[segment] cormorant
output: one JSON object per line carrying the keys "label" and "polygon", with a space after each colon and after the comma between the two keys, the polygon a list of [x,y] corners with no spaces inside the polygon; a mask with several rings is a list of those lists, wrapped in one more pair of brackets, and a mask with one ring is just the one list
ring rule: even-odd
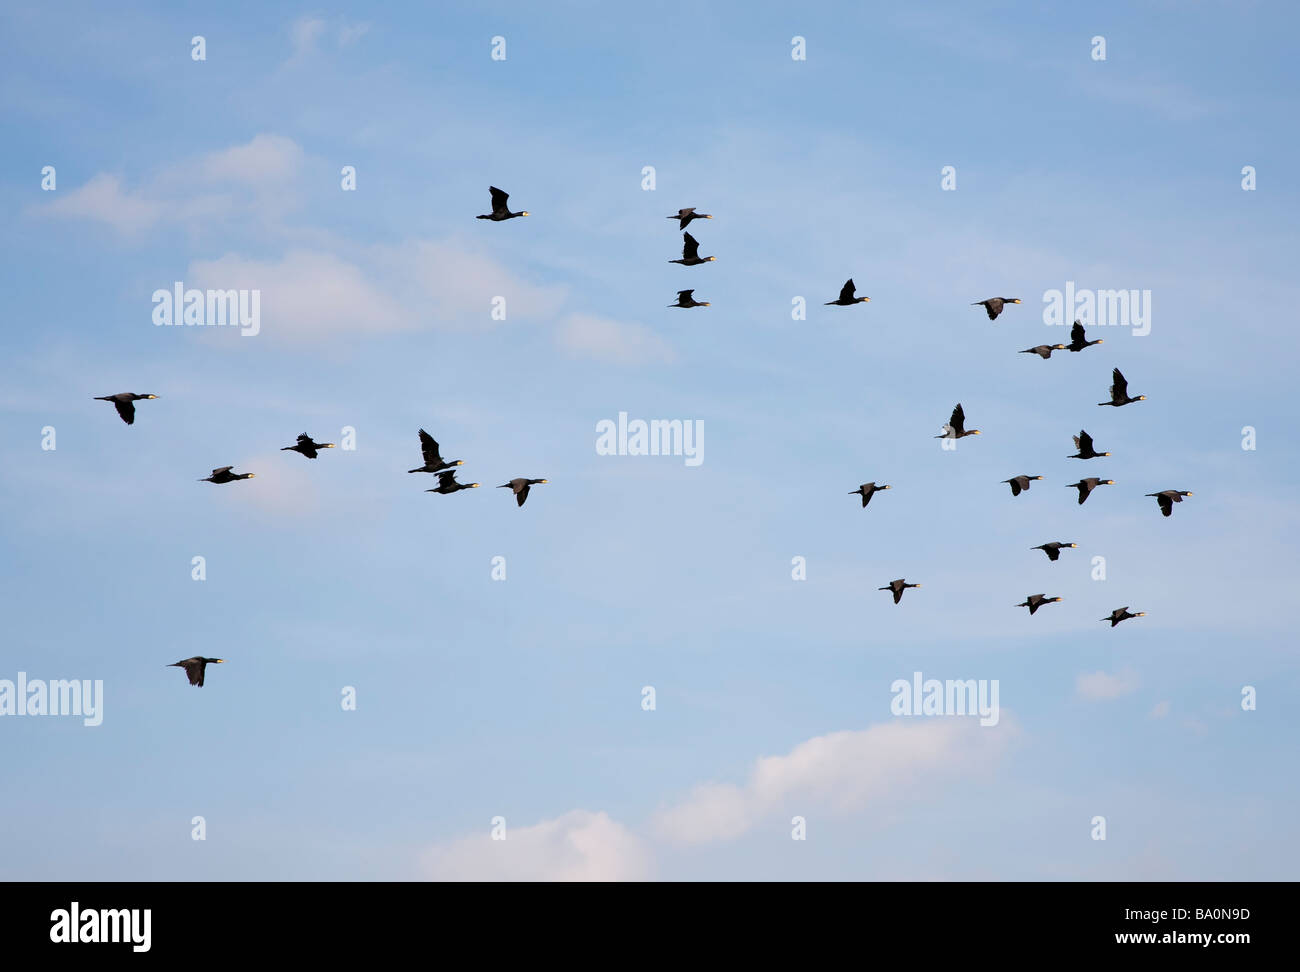
{"label": "cormorant", "polygon": [[156,399],[160,396],[152,394],[118,393],[113,395],[95,397],[95,400],[100,400],[112,402],[123,421],[129,425],[133,424],[135,415],[134,401]]}
{"label": "cormorant", "polygon": [[1045,604],[1050,603],[1058,602],[1063,599],[1058,596],[1048,598],[1041,594],[1033,594],[1027,596],[1027,600],[1014,606],[1021,607],[1028,607],[1031,615],[1035,613],[1038,608]]}
{"label": "cormorant", "polygon": [[1073,437],[1074,443],[1079,452],[1067,457],[1071,458],[1086,459],[1109,456],[1110,452],[1099,452],[1095,451],[1092,437],[1082,429],[1079,435]]}
{"label": "cormorant", "polygon": [[438,443],[424,430],[420,428],[419,435],[424,462],[423,466],[408,471],[408,473],[424,472],[435,473],[463,464],[463,460],[444,461],[440,454]]}
{"label": "cormorant", "polygon": [[1023,491],[1027,491],[1030,487],[1031,481],[1044,479],[1041,475],[1030,476],[1028,475],[1021,475],[1002,482],[1010,484],[1013,497],[1018,495]]}
{"label": "cormorant", "polygon": [[683,258],[668,262],[689,266],[693,266],[716,260],[715,256],[710,256],[701,258],[698,253],[699,243],[690,233],[684,233]]}
{"label": "cormorant", "polygon": [[873,482],[869,482],[861,485],[858,489],[850,492],[850,495],[861,495],[862,501],[862,507],[865,508],[876,491],[892,489],[891,485],[884,485],[878,486]]}
{"label": "cormorant", "polygon": [[497,488],[511,488],[515,494],[518,506],[522,507],[528,497],[531,485],[548,483],[548,479],[534,479],[516,478]]}
{"label": "cormorant", "polygon": [[693,219],[702,218],[713,219],[712,215],[696,213],[694,207],[680,209],[678,214],[666,217],[666,218],[679,220],[679,229],[684,231]]}
{"label": "cormorant", "polygon": [[1069,484],[1068,488],[1077,488],[1079,492],[1078,504],[1082,505],[1087,499],[1091,491],[1101,485],[1113,485],[1115,481],[1109,480],[1103,480],[1093,477],[1081,479],[1077,484]]}
{"label": "cormorant", "polygon": [[185,671],[191,685],[202,687],[204,683],[206,666],[210,663],[218,664],[224,663],[224,659],[196,656],[164,667],[182,667]]}
{"label": "cormorant", "polygon": [[1020,304],[1022,301],[1018,298],[995,297],[972,303],[972,306],[983,305],[990,320],[995,320],[1002,312],[1006,304]]}
{"label": "cormorant", "polygon": [[255,477],[254,473],[234,474],[231,470],[233,469],[232,465],[213,469],[211,476],[197,481],[210,482],[216,484],[224,484],[239,480],[250,479]]}
{"label": "cormorant", "polygon": [[1050,358],[1053,351],[1058,350],[1065,349],[1066,345],[1062,344],[1054,345],[1039,345],[1032,348],[1024,350],[1018,353],[1033,353],[1038,355],[1045,360]]}
{"label": "cormorant", "polygon": [[943,438],[959,438],[971,435],[977,435],[981,434],[980,430],[974,429],[968,431],[964,429],[965,416],[962,404],[958,403],[953,411],[944,433],[934,437]]}
{"label": "cormorant", "polygon": [[527,211],[511,212],[508,208],[508,202],[509,194],[495,187],[490,187],[490,191],[492,203],[492,212],[488,214],[483,214],[476,217],[478,219],[485,219],[495,221],[502,221],[518,217],[531,215]]}
{"label": "cormorant", "polygon": [[701,306],[710,306],[710,302],[700,302],[693,299],[694,289],[678,291],[678,302],[666,306],[671,307],[691,308]]}
{"label": "cormorant", "polygon": [[904,590],[908,588],[920,588],[920,584],[912,584],[906,583],[904,579],[898,579],[890,582],[890,584],[884,587],[878,588],[878,590],[887,590],[892,591],[894,603],[898,604],[901,600]]}
{"label": "cormorant", "polygon": [[450,470],[438,473],[439,486],[425,491],[443,494],[450,494],[460,490],[479,487],[479,483],[462,484],[455,480],[455,470]]}
{"label": "cormorant", "polygon": [[316,459],[318,450],[336,447],[333,443],[315,443],[309,435],[304,433],[299,435],[295,445],[288,447],[284,447],[279,451],[295,451],[310,459]]}
{"label": "cormorant", "polygon": [[1098,403],[1099,406],[1113,406],[1117,407],[1146,399],[1145,394],[1134,397],[1128,395],[1128,383],[1118,368],[1113,368],[1113,383],[1110,388],[1111,401]]}
{"label": "cormorant", "polygon": [[1059,559],[1061,549],[1066,548],[1075,548],[1079,545],[1075,543],[1054,541],[1030,548],[1044,550],[1050,561],[1054,562]]}
{"label": "cormorant", "polygon": [[1119,624],[1121,621],[1138,617],[1145,616],[1145,612],[1129,613],[1127,605],[1115,610],[1107,617],[1098,620],[1103,621],[1110,621],[1112,628]]}
{"label": "cormorant", "polygon": [[1158,504],[1163,515],[1168,518],[1172,513],[1172,508],[1174,503],[1181,503],[1184,496],[1189,496],[1193,495],[1191,491],[1167,490],[1156,493],[1144,495],[1157,498]]}
{"label": "cormorant", "polygon": [[1092,345],[1103,343],[1103,339],[1087,340],[1084,326],[1081,321],[1077,320],[1073,322],[1071,333],[1071,340],[1068,346],[1068,350],[1072,352],[1079,352]]}
{"label": "cormorant", "polygon": [[870,298],[866,297],[855,297],[855,284],[851,277],[844,285],[837,300],[825,302],[826,306],[834,305],[841,306],[849,306],[861,302],[869,302]]}

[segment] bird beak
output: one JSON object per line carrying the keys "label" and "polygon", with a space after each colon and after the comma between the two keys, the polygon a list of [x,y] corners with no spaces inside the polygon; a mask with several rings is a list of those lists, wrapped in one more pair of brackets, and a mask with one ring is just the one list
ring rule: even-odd
{"label": "bird beak", "polygon": [[1186,495],[1190,496],[1194,494],[1190,491],[1188,491]]}
{"label": "bird beak", "polygon": [[147,396],[147,398],[152,399],[156,399],[160,397],[152,394]]}
{"label": "bird beak", "polygon": [[1137,616],[1145,616],[1145,612],[1138,612]]}
{"label": "bird beak", "polygon": [[890,489],[893,487],[889,485],[886,485],[878,488],[883,489]]}
{"label": "bird beak", "polygon": [[215,663],[224,663],[225,659],[214,659]]}
{"label": "bird beak", "polygon": [[248,477],[251,478],[255,478],[255,475],[257,474],[248,474]]}
{"label": "bird beak", "polygon": [[1070,544],[1069,546],[1072,548],[1077,548],[1078,544],[1074,543]]}
{"label": "bird beak", "polygon": [[471,483],[473,484],[469,484],[471,488],[477,488],[481,485],[478,483]]}
{"label": "bird beak", "polygon": [[713,219],[711,218],[714,218],[710,215],[705,215],[704,219],[705,218]]}
{"label": "bird beak", "polygon": [[549,482],[547,479],[542,479],[540,482],[543,484],[545,484]]}
{"label": "bird beak", "polygon": [[1010,302],[1018,304],[1022,303],[1021,299],[1015,299]]}
{"label": "bird beak", "polygon": [[711,256],[707,259],[710,261],[716,261],[717,258],[715,256]]}
{"label": "bird beak", "polygon": [[977,435],[982,434],[980,430],[970,430],[972,431],[968,434]]}
{"label": "bird beak", "polygon": [[1146,396],[1144,395],[1140,396],[1138,396],[1138,400],[1146,400]]}
{"label": "bird beak", "polygon": [[1109,484],[1113,485],[1114,483],[1114,481],[1108,480],[1107,479],[1106,484]]}
{"label": "bird beak", "polygon": [[522,216],[528,216],[531,214],[527,211],[524,211],[519,214]]}
{"label": "bird beak", "polygon": [[1104,343],[1104,339],[1098,339],[1097,343]]}
{"label": "bird beak", "polygon": [[711,303],[709,302],[702,302],[702,305],[705,306],[711,306]]}
{"label": "bird beak", "polygon": [[334,448],[336,444],[326,444],[325,443],[324,448]]}

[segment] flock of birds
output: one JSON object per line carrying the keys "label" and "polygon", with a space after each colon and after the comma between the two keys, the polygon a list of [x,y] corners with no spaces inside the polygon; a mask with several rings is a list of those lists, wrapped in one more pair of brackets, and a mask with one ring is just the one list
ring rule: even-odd
{"label": "flock of birds", "polygon": [[[1072,324],[1070,344],[1040,345],[1018,352],[1036,354],[1047,361],[1056,350],[1080,352],[1093,345],[1103,343],[1102,339],[1088,340],[1085,325],[1076,319]],[[1097,405],[1119,407],[1145,400],[1145,395],[1134,396],[1129,393],[1127,381],[1119,368],[1113,368],[1109,400]],[[962,404],[958,402],[938,438],[957,439],[981,434],[980,429],[965,429],[966,418]],[[1072,439],[1078,452],[1068,457],[1084,460],[1110,456],[1109,452],[1097,452],[1092,438],[1085,429]],[[1170,489],[1144,495],[1155,498],[1163,516],[1170,517],[1174,505],[1193,493],[1185,490]],[[989,320],[996,320],[1008,305],[1023,303],[1019,298],[994,297],[974,302],[971,306],[984,306]],[[1095,488],[1104,485],[1115,485],[1113,480],[1096,477],[1084,477],[1067,487],[1078,489],[1078,505],[1084,504]],[[1040,475],[1021,474],[1000,482],[1009,485],[1013,498],[1029,490],[1031,483],[1045,478]],[[1025,601],[1014,606],[1028,608],[1031,616],[1043,605],[1062,601],[1061,597],[1039,593],[1027,595]],[[1078,547],[1076,543],[1065,541],[1051,541],[1029,549],[1042,550],[1051,562],[1058,561],[1062,549]],[[866,507],[876,492],[893,488],[889,485],[867,482],[849,493],[860,496],[862,507]],[[891,592],[895,604],[900,603],[905,589],[921,587],[900,578],[877,590]],[[1145,616],[1145,612],[1131,613],[1126,605],[1114,610],[1100,621],[1109,621],[1112,628],[1124,620]],[[866,302],[868,298],[854,298],[855,288],[851,278],[844,286],[839,300],[827,303],[839,305]]]}
{"label": "flock of birds", "polygon": [[[461,483],[455,479],[455,467],[465,464],[462,459],[444,460],[438,442],[423,429],[418,430],[423,464],[407,472],[437,474],[439,486],[425,491],[444,495],[479,487],[479,483]],[[699,243],[686,228],[693,220],[714,218],[689,206],[666,218],[676,220],[683,235],[682,257],[668,262],[692,268],[717,260],[715,256],[699,256]],[[1054,351],[1080,352],[1103,341],[1088,339],[1083,323],[1074,321],[1069,344],[1040,345],[1021,351],[1049,359]],[[158,395],[123,392],[94,399],[112,403],[124,423],[134,425],[136,401],[158,399]],[[530,215],[528,211],[512,212],[508,206],[509,193],[490,185],[491,212],[475,218],[499,222]],[[184,669],[191,685],[203,687],[207,665],[224,663],[224,659],[197,656],[167,665]],[[1145,400],[1146,395],[1130,396],[1125,378],[1118,368],[1113,369],[1109,400],[1098,405],[1118,407]],[[957,439],[981,434],[979,429],[966,429],[964,407],[958,402],[938,438]],[[317,459],[319,451],[336,447],[333,443],[319,443],[303,432],[293,445],[282,447],[281,451],[294,451],[308,459]],[[546,484],[549,480],[517,477],[498,487],[511,489],[519,507],[523,507],[533,485]],[[1084,460],[1108,456],[1110,452],[1098,452],[1086,429],[1073,438],[1078,452],[1069,457]],[[223,466],[199,481],[222,485],[255,477],[254,472],[235,473],[232,466]],[[990,321],[995,321],[1009,305],[1023,303],[1019,298],[993,297],[972,303],[984,308]],[[857,295],[853,278],[846,280],[837,299],[825,302],[825,306],[849,306],[870,301],[869,297]],[[1153,493],[1164,517],[1171,516],[1173,506],[1192,492],[1172,489]],[[1084,504],[1093,490],[1102,485],[1114,485],[1114,480],[1086,477],[1069,486],[1078,490],[1078,504]],[[1050,541],[1030,549],[1043,550],[1051,562],[1058,561],[1062,549],[1077,547],[1076,542]],[[868,481],[849,494],[859,495],[864,509],[876,493],[893,487]],[[1044,479],[1041,475],[1019,475],[1006,480],[1014,497],[1028,490],[1031,482]],[[1027,607],[1032,616],[1042,605],[1062,601],[1062,597],[1032,594],[1015,607]],[[677,291],[678,300],[667,306],[685,308],[710,306],[710,302],[694,300],[694,288]],[[878,589],[891,592],[895,605],[900,602],[905,590],[922,586],[899,578]],[[1110,622],[1112,628],[1124,620],[1144,616],[1145,612],[1130,613],[1125,605],[1101,620]]]}

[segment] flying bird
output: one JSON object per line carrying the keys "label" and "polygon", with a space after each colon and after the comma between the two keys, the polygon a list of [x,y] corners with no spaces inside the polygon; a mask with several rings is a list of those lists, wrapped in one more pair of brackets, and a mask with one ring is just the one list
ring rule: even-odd
{"label": "flying bird", "polygon": [[1113,382],[1110,388],[1111,401],[1098,403],[1099,406],[1113,406],[1117,407],[1146,399],[1145,394],[1134,397],[1129,396],[1127,381],[1118,368],[1113,368]]}
{"label": "flying bird", "polygon": [[1095,451],[1092,437],[1083,429],[1078,436],[1073,437],[1074,444],[1079,451],[1068,458],[1088,459],[1109,456],[1110,452],[1099,452]]}
{"label": "flying bird", "polygon": [[1112,629],[1122,621],[1138,617],[1145,616],[1145,612],[1129,613],[1127,606],[1114,610],[1110,615],[1098,620],[1103,621],[1110,621]]}
{"label": "flying bird", "polygon": [[936,438],[959,438],[971,435],[978,435],[982,433],[977,429],[968,430],[964,429],[965,417],[962,405],[958,403],[953,411],[948,424],[944,427],[945,431]]}
{"label": "flying bird", "polygon": [[1024,350],[1018,353],[1033,353],[1038,355],[1045,360],[1050,358],[1053,351],[1065,349],[1067,345],[1061,344],[1054,345],[1039,345],[1032,348]]}
{"label": "flying bird", "polygon": [[863,509],[867,506],[874,493],[880,490],[887,490],[893,488],[889,485],[884,485],[878,486],[873,482],[869,482],[861,485],[857,490],[850,491],[850,495],[861,495]]}
{"label": "flying bird", "polygon": [[1069,484],[1068,488],[1077,488],[1079,492],[1078,499],[1078,504],[1081,505],[1086,501],[1092,490],[1096,488],[1100,485],[1113,485],[1115,481],[1109,480],[1103,480],[1093,477],[1085,478],[1074,484]]}
{"label": "flying bird", "polygon": [[134,402],[140,400],[149,400],[156,399],[160,396],[152,394],[119,393],[112,395],[95,397],[95,400],[101,400],[113,403],[119,415],[126,424],[130,425],[134,424],[135,412]]}
{"label": "flying bird", "polygon": [[509,194],[495,187],[489,186],[492,204],[492,213],[479,215],[475,218],[496,221],[502,221],[518,217],[531,215],[527,211],[511,212],[508,208]]}
{"label": "flying bird", "polygon": [[972,303],[972,306],[983,305],[990,320],[995,320],[1002,312],[1006,304],[1020,304],[1022,299],[1016,298],[995,297]]}
{"label": "flying bird", "polygon": [[306,433],[298,435],[296,445],[284,447],[279,451],[295,451],[310,459],[317,458],[318,450],[336,447],[333,443],[315,443],[310,436]]}
{"label": "flying bird", "polygon": [[549,481],[546,479],[536,479],[516,478],[497,488],[511,488],[515,495],[518,507],[522,507],[528,497],[531,485],[541,484],[545,484]]}
{"label": "flying bird", "polygon": [[1044,478],[1040,475],[1022,475],[1000,482],[1010,484],[1013,497],[1018,495],[1023,491],[1028,491],[1031,481],[1040,480]]}
{"label": "flying bird", "polygon": [[1068,350],[1072,352],[1079,352],[1092,345],[1103,343],[1103,339],[1087,340],[1084,326],[1081,321],[1077,320],[1073,322],[1071,333],[1071,340],[1068,346]]}
{"label": "flying bird", "polygon": [[691,308],[701,306],[710,306],[710,302],[700,302],[693,299],[694,289],[678,291],[678,298],[677,302],[666,306],[671,307]]}
{"label": "flying bird", "polygon": [[1058,602],[1063,599],[1058,596],[1048,598],[1041,594],[1033,594],[1027,596],[1026,601],[1016,605],[1018,607],[1028,607],[1031,615],[1035,613],[1038,608],[1045,604],[1050,603]]}
{"label": "flying bird", "polygon": [[920,588],[920,584],[912,584],[906,583],[904,579],[898,579],[890,582],[890,584],[884,587],[878,588],[878,590],[887,590],[892,591],[894,603],[898,604],[901,600],[904,590],[908,588]]}
{"label": "flying bird", "polygon": [[701,258],[698,253],[699,243],[690,233],[684,233],[683,254],[682,259],[668,261],[686,266],[694,266],[716,260],[715,256],[710,256]]}
{"label": "flying bird", "polygon": [[232,472],[233,466],[214,468],[210,477],[204,478],[197,481],[210,482],[216,484],[226,484],[238,480],[250,479],[255,477],[254,473],[235,474]]}
{"label": "flying bird", "polygon": [[435,473],[463,464],[463,460],[444,461],[441,456],[438,443],[424,430],[420,428],[419,435],[424,462],[423,466],[408,471],[408,473],[426,472]]}
{"label": "flying bird", "polygon": [[480,487],[479,483],[473,483],[465,484],[455,481],[455,470],[450,470],[438,473],[438,480],[439,484],[437,488],[429,489],[424,491],[445,494],[450,494],[460,490]]}
{"label": "flying bird", "polygon": [[1174,503],[1181,503],[1184,496],[1189,496],[1193,495],[1191,491],[1167,490],[1156,493],[1144,495],[1156,498],[1163,516],[1167,517],[1171,516]]}
{"label": "flying bird", "polygon": [[1069,542],[1053,541],[1029,549],[1039,549],[1045,552],[1050,561],[1055,562],[1059,559],[1060,551],[1064,548],[1076,548],[1078,544]]}
{"label": "flying bird", "polygon": [[679,229],[684,231],[693,219],[701,218],[712,219],[713,215],[696,213],[694,207],[680,209],[677,214],[666,217],[666,218],[679,220]]}
{"label": "flying bird", "polygon": [[217,664],[224,663],[224,659],[196,656],[164,667],[180,667],[184,669],[191,685],[202,687],[204,683],[206,666],[210,663]]}
{"label": "flying bird", "polygon": [[855,284],[851,277],[843,286],[837,300],[825,302],[826,306],[834,305],[841,306],[848,306],[862,302],[869,302],[870,298],[866,297],[855,297]]}

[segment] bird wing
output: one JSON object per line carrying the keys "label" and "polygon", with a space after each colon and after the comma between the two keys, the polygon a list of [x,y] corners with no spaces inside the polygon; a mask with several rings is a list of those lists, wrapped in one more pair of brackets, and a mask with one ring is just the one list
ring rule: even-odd
{"label": "bird wing", "polygon": [[1013,496],[1018,496],[1021,491],[1024,487],[1020,483],[1019,479],[1012,479],[1008,481],[1012,489]]}
{"label": "bird wing", "polygon": [[1089,452],[1094,451],[1092,437],[1085,431],[1081,431],[1080,435],[1075,438],[1076,446],[1083,452]]}
{"label": "bird wing", "polygon": [[843,286],[840,293],[839,299],[845,301],[852,301],[855,297],[855,284],[851,277]]}
{"label": "bird wing", "polygon": [[1164,516],[1169,517],[1172,512],[1172,506],[1173,500],[1168,494],[1162,493],[1157,496],[1158,504]]}
{"label": "bird wing", "polygon": [[135,410],[133,402],[129,401],[116,400],[114,403],[116,410],[119,415],[128,425],[133,424],[135,414]]}
{"label": "bird wing", "polygon": [[225,466],[227,467],[222,467],[212,470],[212,475],[217,476],[223,473],[227,472],[231,472],[233,466]]}
{"label": "bird wing", "polygon": [[427,465],[438,465],[442,460],[440,454],[439,444],[424,430],[420,428],[419,433],[423,457]]}
{"label": "bird wing", "polygon": [[1113,383],[1111,387],[1111,391],[1112,399],[1119,399],[1127,397],[1127,381],[1118,368],[1113,369]]}
{"label": "bird wing", "polygon": [[517,505],[521,508],[528,496],[530,488],[528,484],[526,483],[516,491]]}
{"label": "bird wing", "polygon": [[1085,329],[1081,322],[1075,321],[1072,326],[1071,331],[1071,343],[1084,343],[1086,339]]}
{"label": "bird wing", "polygon": [[692,260],[698,258],[698,241],[688,232],[684,234],[683,257],[685,259]]}
{"label": "bird wing", "polygon": [[186,673],[190,684],[199,686],[203,686],[206,663],[200,660],[186,660],[180,664]]}
{"label": "bird wing", "polygon": [[962,405],[958,402],[952,413],[949,424],[955,432],[959,432],[964,431],[964,411]]}
{"label": "bird wing", "polygon": [[678,219],[689,215],[695,212],[695,207],[689,207],[680,209],[678,215]]}
{"label": "bird wing", "polygon": [[450,470],[438,473],[439,488],[448,485],[455,484],[455,470]]}
{"label": "bird wing", "polygon": [[509,194],[495,187],[490,186],[490,191],[492,202],[493,212],[504,211],[508,209],[507,205]]}
{"label": "bird wing", "polygon": [[690,298],[694,291],[693,288],[689,290],[683,290],[677,292],[679,300]]}

